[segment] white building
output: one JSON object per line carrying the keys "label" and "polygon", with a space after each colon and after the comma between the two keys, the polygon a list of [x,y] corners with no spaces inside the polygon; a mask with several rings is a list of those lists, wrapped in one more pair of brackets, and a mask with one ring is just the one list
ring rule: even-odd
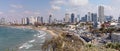
{"label": "white building", "polygon": [[70,15],[71,14],[67,13],[65,15],[65,22],[68,23],[69,21]]}
{"label": "white building", "polygon": [[0,20],[0,24],[6,24],[6,22],[5,18],[1,18]]}
{"label": "white building", "polygon": [[37,22],[37,17],[34,17],[32,15],[29,19],[29,23],[33,25],[34,25],[35,22]]}
{"label": "white building", "polygon": [[104,7],[103,6],[99,6],[98,8],[98,12],[99,18],[98,16],[98,21],[102,23],[105,22],[104,10]]}
{"label": "white building", "polygon": [[92,21],[92,17],[90,12],[88,12],[87,21],[89,21],[87,22]]}
{"label": "white building", "polygon": [[27,24],[27,19],[26,18],[22,18],[22,24]]}

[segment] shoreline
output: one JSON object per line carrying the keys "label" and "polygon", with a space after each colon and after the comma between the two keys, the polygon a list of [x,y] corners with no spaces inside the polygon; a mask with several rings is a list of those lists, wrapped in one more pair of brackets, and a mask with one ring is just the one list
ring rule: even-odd
{"label": "shoreline", "polygon": [[56,36],[58,35],[54,32],[52,31],[54,30],[48,30],[47,27],[40,27],[28,26],[7,26],[10,27],[15,28],[19,28],[32,29],[38,31],[44,31],[48,33],[52,36]]}
{"label": "shoreline", "polygon": [[[52,39],[52,37],[57,36],[57,35],[53,32],[53,30],[48,30],[47,27],[33,27],[33,26],[7,26],[7,27],[12,27],[12,28],[20,28],[20,29],[23,28],[23,29],[32,29],[32,30],[35,30],[38,31],[39,33],[42,33],[40,31],[42,31],[46,33],[46,35],[43,34],[43,35],[40,35],[40,34],[35,35],[35,37],[38,37],[39,36],[39,37],[42,37],[44,35],[45,36],[44,43],[46,40],[49,40]],[[22,50],[23,47],[24,47],[24,44],[26,45],[27,43],[31,42],[32,43],[35,44],[35,42],[36,40],[34,38],[32,40],[30,40],[23,43],[21,43],[22,44],[17,46],[18,47],[17,50]],[[35,46],[34,48],[33,45],[29,45],[30,47],[28,47],[28,49],[24,49],[24,50],[29,50],[29,49],[37,49],[37,50],[40,50],[41,49],[40,47],[41,47],[40,45],[37,45],[37,47]],[[40,48],[40,49],[37,49],[37,48]],[[20,47],[21,49],[19,49]],[[36,43],[38,43],[36,42]],[[42,44],[43,45],[43,44]],[[23,47],[22,46],[23,46]]]}

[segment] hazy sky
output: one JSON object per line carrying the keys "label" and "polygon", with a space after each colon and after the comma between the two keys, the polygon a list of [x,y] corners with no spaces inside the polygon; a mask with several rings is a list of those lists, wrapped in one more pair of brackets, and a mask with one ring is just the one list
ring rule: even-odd
{"label": "hazy sky", "polygon": [[62,19],[64,16],[66,12],[78,14],[80,14],[81,18],[83,16],[89,12],[97,13],[98,9],[99,4],[100,5],[103,5],[105,8],[105,15],[113,15],[115,19],[116,18],[120,15],[120,5],[119,7],[120,0],[0,0],[0,17],[4,17],[8,20],[13,20],[11,21],[18,19],[16,20],[21,20],[19,19],[23,17],[38,16],[43,16],[44,18],[48,18],[49,13],[50,14],[51,14],[55,15],[53,17],[58,19]]}

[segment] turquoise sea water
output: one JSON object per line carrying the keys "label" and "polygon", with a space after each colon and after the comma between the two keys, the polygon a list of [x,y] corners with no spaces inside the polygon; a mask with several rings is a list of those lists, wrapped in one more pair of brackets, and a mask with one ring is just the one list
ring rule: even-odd
{"label": "turquoise sea water", "polygon": [[5,27],[1,26],[0,29],[0,51],[4,51],[9,48],[17,47],[17,45],[21,45],[20,44],[32,39],[33,39],[34,35],[40,32],[34,30],[28,29],[12,28],[10,27]]}

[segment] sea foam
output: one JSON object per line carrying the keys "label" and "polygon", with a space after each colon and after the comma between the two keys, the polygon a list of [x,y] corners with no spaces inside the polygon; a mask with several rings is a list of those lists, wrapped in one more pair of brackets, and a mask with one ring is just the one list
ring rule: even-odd
{"label": "sea foam", "polygon": [[34,37],[37,37],[35,38],[34,39],[27,42],[23,44],[21,44],[23,45],[18,48],[20,49],[28,49],[34,46],[33,44],[36,42],[39,42],[44,43],[45,39],[45,37],[46,33],[43,31],[38,31],[39,33],[34,35]]}

